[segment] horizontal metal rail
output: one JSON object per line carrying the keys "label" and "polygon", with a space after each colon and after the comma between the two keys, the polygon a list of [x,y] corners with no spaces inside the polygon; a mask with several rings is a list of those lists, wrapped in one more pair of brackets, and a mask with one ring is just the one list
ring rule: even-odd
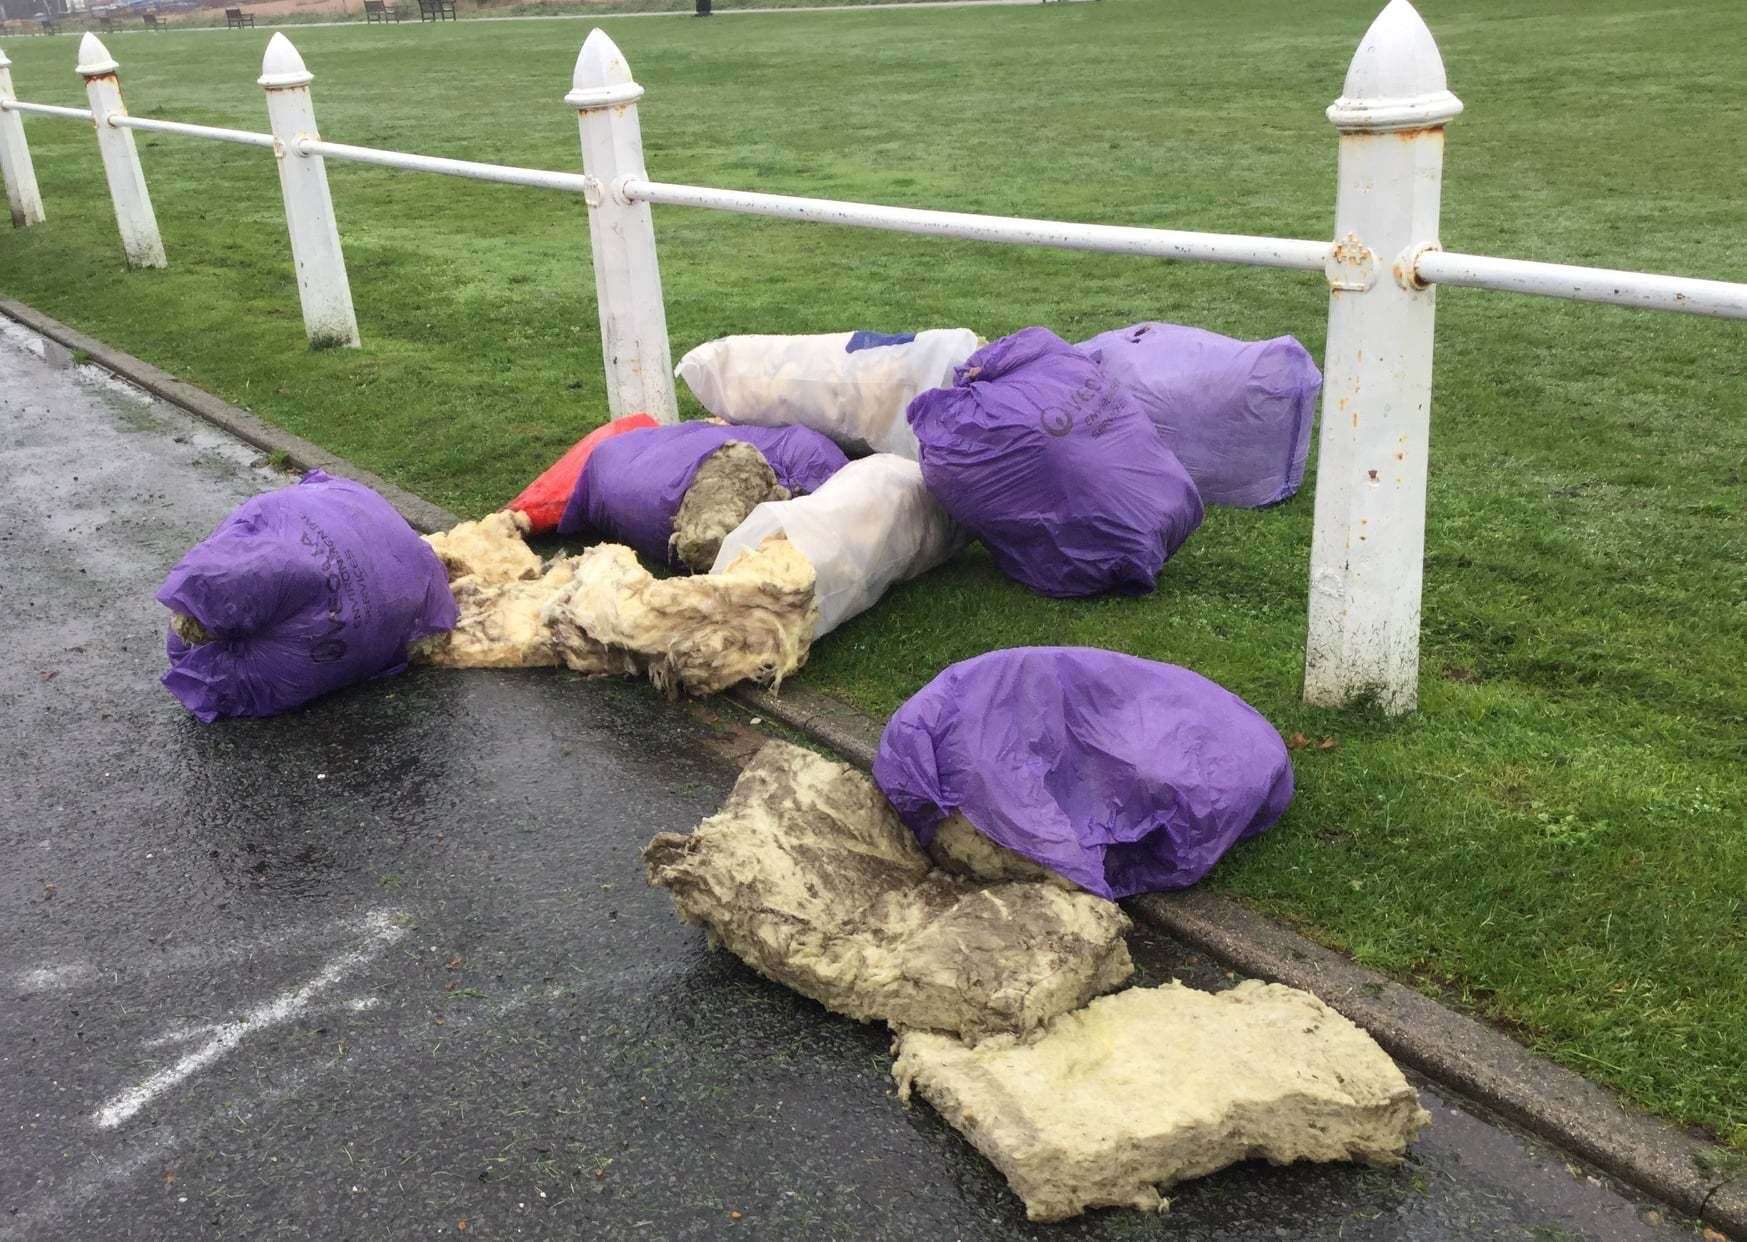
{"label": "horizontal metal rail", "polygon": [[1134,254],[1169,259],[1225,262],[1321,272],[1333,246],[1329,242],[1050,221],[876,205],[672,184],[633,179],[618,183],[619,191],[630,200],[917,234],[1088,251]]}
{"label": "horizontal metal rail", "polygon": [[1747,318],[1747,284],[1574,266],[1428,250],[1419,253],[1414,271],[1421,282],[1546,296],[1574,300],[1726,318]]}
{"label": "horizontal metal rail", "polygon": [[560,172],[420,155],[309,139],[299,139],[295,145],[298,153],[404,170],[426,172],[477,180],[578,193],[582,193],[590,182],[582,174]]}
{"label": "horizontal metal rail", "polygon": [[[1331,243],[1296,239],[1102,225],[897,207],[629,179],[617,187],[628,200],[960,239],[1322,272],[1331,252]],[[1414,258],[1414,276],[1425,285],[1451,285],[1722,318],[1747,319],[1747,284],[1511,259],[1426,249]],[[304,138],[295,143],[297,153],[385,167],[580,194],[593,184],[586,175],[415,154]],[[110,115],[111,126],[273,148],[272,134],[125,115]],[[91,110],[6,99],[0,109],[91,122]]]}
{"label": "horizontal metal rail", "polygon": [[93,113],[88,109],[84,109],[35,103],[17,100],[0,101],[0,109],[39,115],[89,121],[93,120]]}
{"label": "horizontal metal rail", "polygon": [[269,149],[273,147],[274,140],[271,134],[117,114],[108,115],[108,123],[113,127],[165,133],[222,141]]}

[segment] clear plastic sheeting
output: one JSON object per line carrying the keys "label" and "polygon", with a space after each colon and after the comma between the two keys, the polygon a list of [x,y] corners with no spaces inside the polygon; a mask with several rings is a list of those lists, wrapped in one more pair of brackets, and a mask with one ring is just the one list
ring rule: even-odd
{"label": "clear plastic sheeting", "polygon": [[977,349],[977,335],[966,329],[937,329],[896,337],[846,332],[809,335],[738,335],[710,341],[686,353],[675,370],[702,405],[714,415],[734,424],[768,426],[801,425],[822,433],[851,453],[888,452],[916,460],[918,443],[904,416],[909,402],[921,392],[951,382],[954,369]]}
{"label": "clear plastic sheeting", "polygon": [[956,554],[968,542],[968,533],[951,519],[926,488],[919,465],[896,454],[883,453],[853,461],[830,478],[816,493],[794,499],[761,504],[724,540],[711,572],[721,572],[743,552],[756,547],[772,534],[781,534],[813,564],[818,617],[812,637],[816,640],[872,606],[893,586],[930,570]]}

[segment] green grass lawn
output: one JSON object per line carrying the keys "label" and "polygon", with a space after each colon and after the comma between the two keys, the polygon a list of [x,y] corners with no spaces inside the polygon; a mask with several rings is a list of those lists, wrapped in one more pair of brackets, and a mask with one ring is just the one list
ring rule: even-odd
{"label": "green grass lawn", "polygon": [[[1742,325],[1448,289],[1440,299],[1420,713],[1401,721],[1300,705],[1310,492],[1271,512],[1214,511],[1146,599],[1043,600],[1002,579],[975,549],[838,632],[817,648],[804,681],[883,715],[950,661],[1016,643],[1096,644],[1190,665],[1244,695],[1286,732],[1339,738],[1338,748],[1298,752],[1299,800],[1275,831],[1236,852],[1210,882],[1373,965],[1490,1014],[1538,1050],[1741,1148],[1747,1144],[1747,338]],[[1101,5],[606,22],[649,91],[640,108],[651,173],[659,179],[1080,220],[1329,237],[1336,137],[1323,117],[1375,0],[1264,0],[1230,5],[1111,0]],[[365,349],[306,351],[271,158],[253,150],[139,135],[172,267],[125,273],[90,131],[66,121],[27,122],[50,221],[0,238],[0,289],[201,384],[456,510],[497,507],[605,411],[583,206],[561,196],[330,164]],[[1746,8],[1736,0],[1427,1],[1464,114],[1450,132],[1443,239],[1452,249],[1747,280]],[[1072,339],[1143,318],[1175,319],[1250,338],[1292,332],[1320,357],[1328,294],[1317,277],[969,245],[664,209],[656,214],[674,354],[722,333],[966,325],[991,338],[1039,322]],[[576,119],[562,103],[584,26],[536,22],[300,31],[325,137],[558,169],[577,166]],[[144,114],[264,129],[256,72],[265,31],[115,38],[131,108]],[[14,75],[24,98],[78,103],[73,39],[13,39]]]}

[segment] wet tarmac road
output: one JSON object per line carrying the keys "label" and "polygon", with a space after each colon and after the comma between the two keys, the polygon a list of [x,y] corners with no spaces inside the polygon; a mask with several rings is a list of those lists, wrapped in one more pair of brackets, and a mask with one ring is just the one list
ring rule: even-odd
{"label": "wet tarmac road", "polygon": [[[731,784],[744,733],[622,683],[584,682],[565,672],[420,672],[360,687],[278,720],[199,726],[159,688],[164,614],[150,594],[181,552],[248,494],[287,481],[213,428],[148,400],[5,324],[0,339],[0,605],[12,620],[0,686],[0,1137],[0,1238],[407,1237],[1303,1238],[1654,1237],[1692,1234],[1560,1157],[1425,1090],[1437,1120],[1403,1169],[1245,1166],[1177,1189],[1167,1217],[1104,1211],[1058,1227],[1029,1227],[998,1175],[922,1104],[907,1110],[894,1099],[884,1034],[832,1016],[713,952],[643,880],[636,852],[654,832],[685,829],[713,810]],[[1145,977],[1223,986],[1231,977],[1160,937],[1136,942]]]}

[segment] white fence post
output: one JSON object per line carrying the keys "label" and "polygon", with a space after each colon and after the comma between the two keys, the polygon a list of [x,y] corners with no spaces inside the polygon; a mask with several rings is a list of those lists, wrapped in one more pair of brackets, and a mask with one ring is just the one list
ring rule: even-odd
{"label": "white fence post", "polygon": [[42,201],[27,143],[21,114],[4,109],[5,103],[16,99],[10,72],[11,62],[0,49],[0,176],[4,181],[12,224],[20,228],[44,221]]}
{"label": "white fence post", "polygon": [[677,422],[678,414],[650,206],[627,199],[619,189],[625,180],[646,178],[636,101],[643,93],[618,47],[597,28],[588,35],[575,66],[572,89],[565,102],[578,109],[583,169],[595,184],[585,191],[610,412],[613,417],[642,411],[665,423]]}
{"label": "white fence post", "polygon": [[306,335],[312,347],[360,346],[360,338],[322,156],[301,152],[300,140],[319,140],[308,83],[314,80],[298,52],[282,33],[274,33],[265,52],[258,84],[264,88]]}
{"label": "white fence post", "polygon": [[1413,277],[1414,250],[1437,245],[1445,125],[1463,106],[1446,88],[1445,68],[1430,32],[1408,0],[1391,0],[1367,32],[1352,61],[1342,96],[1327,111],[1340,133],[1335,248],[1327,270],[1331,291],[1311,567],[1304,699],[1315,706],[1336,706],[1368,698],[1393,715],[1416,707],[1435,294]]}
{"label": "white fence post", "polygon": [[116,73],[118,65],[95,35],[87,32],[81,41],[76,72],[84,78],[100,152],[127,263],[133,268],[165,267],[167,261],[132,131],[109,124],[111,115],[127,115]]}

